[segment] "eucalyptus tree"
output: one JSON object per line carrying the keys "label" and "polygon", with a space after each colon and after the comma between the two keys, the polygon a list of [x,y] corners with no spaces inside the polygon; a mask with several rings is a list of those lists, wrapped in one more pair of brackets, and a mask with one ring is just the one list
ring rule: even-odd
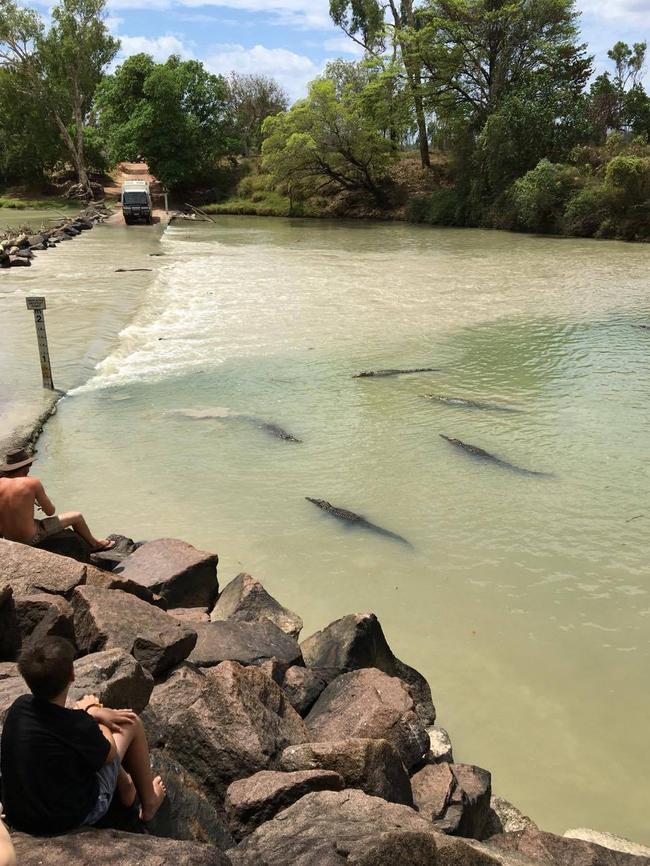
{"label": "eucalyptus tree", "polygon": [[84,152],[84,133],[95,90],[101,79],[105,68],[115,56],[120,44],[110,35],[103,20],[104,0],[61,0],[52,8],[50,25],[48,29],[36,11],[21,8],[12,0],[0,0],[0,64],[8,76],[8,86],[19,100],[28,102],[31,107],[49,117],[57,130],[77,174],[79,183],[90,198],[92,194]]}
{"label": "eucalyptus tree", "polygon": [[335,24],[370,54],[376,56],[383,54],[389,44],[393,51],[393,61],[399,52],[404,67],[418,131],[418,143],[423,167],[430,166],[427,125],[422,92],[421,64],[414,37],[417,25],[417,9],[413,0],[330,0],[330,16]]}

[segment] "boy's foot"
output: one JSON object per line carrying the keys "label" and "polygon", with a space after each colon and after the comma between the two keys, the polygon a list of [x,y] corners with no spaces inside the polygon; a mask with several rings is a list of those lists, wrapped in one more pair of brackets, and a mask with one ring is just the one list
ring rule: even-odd
{"label": "boy's foot", "polygon": [[99,540],[98,545],[91,549],[91,553],[95,553],[94,554],[111,550],[116,546],[116,541],[112,539]]}
{"label": "boy's foot", "polygon": [[151,821],[157,812],[166,796],[166,788],[162,779],[159,775],[153,779],[152,788],[153,786],[153,796],[150,802],[144,802],[140,810],[140,819],[145,823]]}
{"label": "boy's foot", "polygon": [[137,794],[136,788],[130,775],[121,768],[117,780],[116,788],[120,801],[125,808],[129,809],[134,805]]}

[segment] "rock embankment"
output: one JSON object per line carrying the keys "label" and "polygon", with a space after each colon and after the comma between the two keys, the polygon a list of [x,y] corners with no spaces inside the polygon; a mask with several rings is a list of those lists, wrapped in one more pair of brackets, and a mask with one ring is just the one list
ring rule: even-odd
{"label": "rock embankment", "polygon": [[[138,545],[121,536],[115,550],[92,558],[68,532],[42,550],[0,540],[0,727],[12,702],[26,690],[14,664],[24,642],[49,633],[66,636],[77,646],[76,679],[70,700],[92,691],[107,706],[130,706],[142,714],[152,749],[152,766],[166,778],[168,798],[145,836],[116,810],[111,812],[112,829],[90,828],[51,840],[14,835],[20,865],[89,866],[109,862],[127,866],[157,866],[164,863],[195,866],[501,866],[650,866],[650,850],[606,835],[575,830],[576,839],[543,832],[511,804],[493,795],[491,774],[483,768],[455,761],[448,733],[436,724],[436,712],[427,680],[393,655],[376,615],[348,614],[300,643],[301,619],[272,598],[257,579],[242,573],[220,591],[216,555],[171,538]],[[53,548],[75,554],[78,560],[56,554]]]}
{"label": "rock embankment", "polygon": [[111,214],[111,210],[100,204],[94,204],[87,207],[74,217],[65,218],[57,222],[52,227],[33,232],[25,227],[15,230],[0,231],[0,268],[19,267],[30,267],[36,253],[46,251],[91,229],[98,223],[103,223]]}

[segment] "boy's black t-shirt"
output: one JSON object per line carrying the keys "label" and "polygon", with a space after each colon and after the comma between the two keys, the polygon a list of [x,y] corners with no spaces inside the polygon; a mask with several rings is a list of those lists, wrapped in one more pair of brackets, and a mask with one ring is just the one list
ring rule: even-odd
{"label": "boy's black t-shirt", "polygon": [[0,742],[0,770],[2,778],[2,803],[9,824],[18,830],[32,834],[53,834],[65,832],[79,825],[91,811],[98,797],[97,771],[103,766],[110,751],[110,745],[94,719],[84,711],[68,709],[26,694],[16,700],[7,714]]}

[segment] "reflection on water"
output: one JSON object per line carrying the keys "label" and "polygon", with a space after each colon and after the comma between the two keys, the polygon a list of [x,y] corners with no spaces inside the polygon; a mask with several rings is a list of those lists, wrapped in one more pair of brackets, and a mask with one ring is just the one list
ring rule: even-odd
{"label": "reflection on water", "polygon": [[[100,238],[79,264],[83,297],[65,326],[77,335],[78,346],[62,376],[73,389],[42,441],[41,475],[60,506],[82,508],[99,532],[123,531],[140,538],[171,534],[220,552],[222,582],[247,569],[265,581],[270,591],[305,617],[305,634],[350,611],[375,610],[396,653],[429,677],[442,724],[450,729],[457,759],[490,767],[495,789],[553,830],[586,824],[648,841],[646,795],[650,604],[646,546],[650,510],[648,498],[649,335],[631,325],[647,317],[647,247],[414,227],[227,218],[213,226],[171,227],[162,238],[156,273],[123,285],[103,275],[119,264],[142,265],[157,236],[122,232],[119,247]],[[332,520],[304,498],[328,499],[409,540],[413,548]],[[519,475],[451,448],[439,433],[471,443],[517,466],[553,474],[552,478]],[[472,410],[426,399],[430,393],[519,408],[520,412]],[[360,369],[435,366],[440,372],[353,380]],[[291,432],[301,443],[286,441],[241,418],[257,418]],[[62,309],[76,301],[53,269],[53,287]],[[100,334],[101,351],[91,351],[95,372],[79,352]]]}

